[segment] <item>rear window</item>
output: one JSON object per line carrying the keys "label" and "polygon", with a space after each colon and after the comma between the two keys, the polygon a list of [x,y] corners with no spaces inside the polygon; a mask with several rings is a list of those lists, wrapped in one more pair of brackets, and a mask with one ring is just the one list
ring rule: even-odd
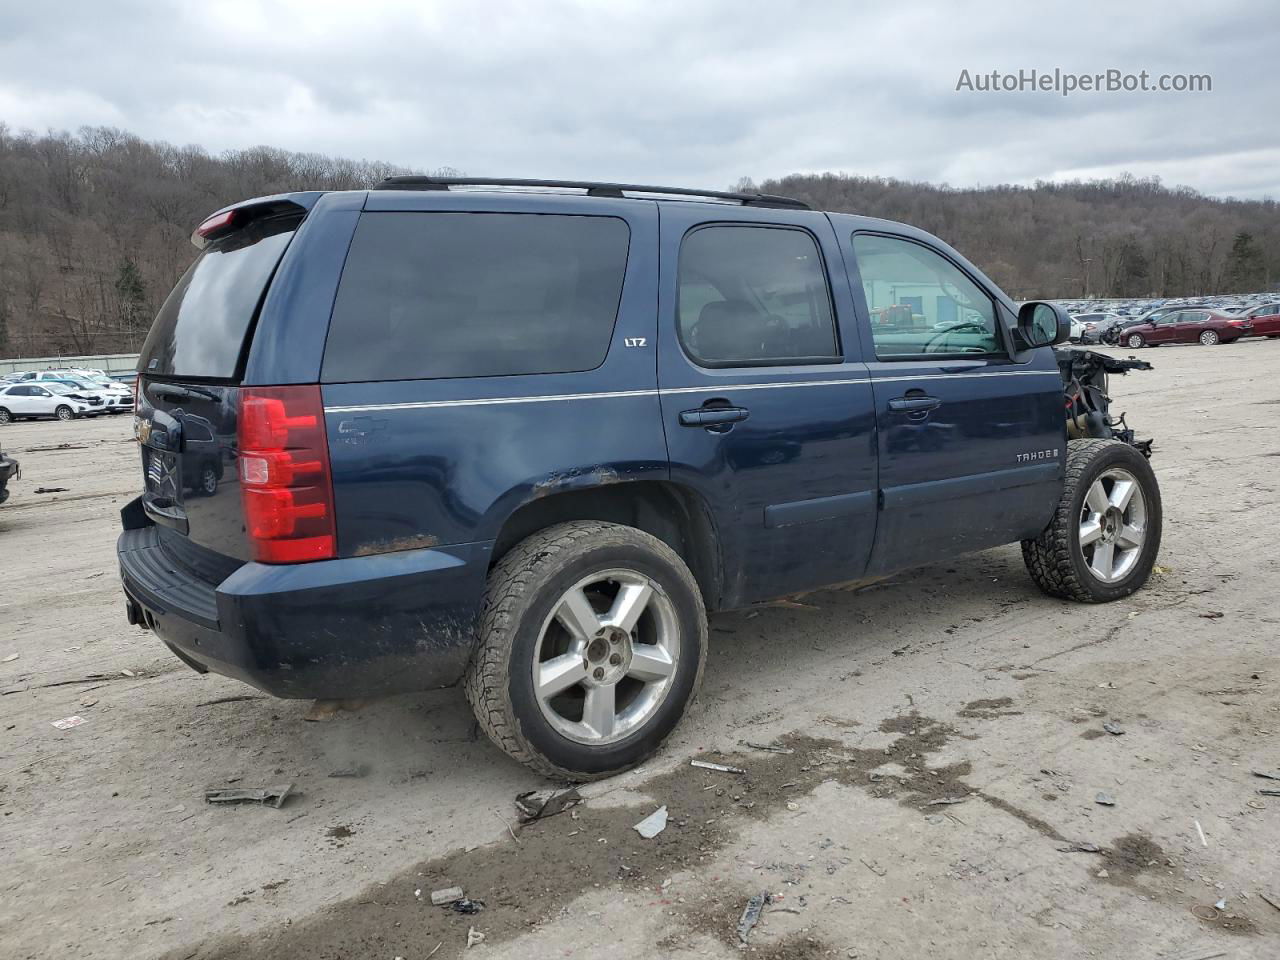
{"label": "rear window", "polygon": [[141,352],[139,369],[146,374],[222,379],[236,378],[245,339],[268,282],[300,221],[298,216],[257,221],[205,249],[174,288],[159,311]]}
{"label": "rear window", "polygon": [[628,251],[629,231],[624,220],[610,217],[531,214],[383,212],[362,214],[341,279],[326,346],[322,378],[327,382],[497,376],[584,371],[600,366],[606,356],[617,315]]}

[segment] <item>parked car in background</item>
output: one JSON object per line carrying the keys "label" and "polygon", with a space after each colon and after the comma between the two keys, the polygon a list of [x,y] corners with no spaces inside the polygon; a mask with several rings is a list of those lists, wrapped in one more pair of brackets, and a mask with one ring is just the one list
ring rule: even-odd
{"label": "parked car in background", "polygon": [[1274,338],[1280,337],[1280,300],[1260,304],[1250,309],[1242,315],[1252,322],[1253,328],[1250,335]]}
{"label": "parked car in background", "polygon": [[131,404],[119,405],[118,394],[104,390],[100,385],[94,384],[82,379],[69,376],[61,378],[36,381],[42,384],[54,383],[62,385],[74,391],[74,395],[87,399],[94,408],[93,414],[110,413],[119,413],[123,409],[131,409]]}
{"label": "parked car in background", "polygon": [[73,374],[72,379],[104,395],[107,401],[108,412],[113,413],[127,412],[132,411],[133,403],[133,391],[131,386],[104,376],[98,376],[87,374],[82,376]]}
{"label": "parked car in background", "polygon": [[[1100,328],[1104,329],[1112,327],[1123,319],[1115,313],[1098,312],[1082,314],[1073,317],[1073,340],[1083,343],[1097,343],[1101,342]],[[1076,333],[1076,323],[1079,323],[1079,334]]]}
{"label": "parked car in background", "polygon": [[60,382],[81,390],[102,394],[107,412],[117,413],[126,410],[131,410],[133,403],[133,392],[131,386],[114,380],[101,373],[75,368],[52,369],[54,370],[31,371],[10,375],[16,382]]}
{"label": "parked car in background", "polygon": [[0,426],[19,419],[53,418],[65,421],[93,413],[94,407],[90,402],[75,395],[71,389],[58,383],[25,383],[11,384],[0,389]]}
{"label": "parked car in background", "polygon": [[0,447],[0,504],[9,498],[8,482],[13,479],[19,479],[21,475],[20,467],[17,460],[5,454]]}
{"label": "parked car in background", "polygon": [[1119,334],[1119,342],[1131,348],[1178,343],[1198,343],[1208,346],[1231,342],[1251,333],[1254,325],[1249,318],[1235,317],[1217,311],[1202,309],[1183,309],[1161,314],[1155,319],[1126,327]]}
{"label": "parked car in background", "polygon": [[1091,329],[1086,328],[1083,343],[1116,343],[1120,330],[1134,322],[1134,318],[1126,316],[1112,316],[1094,324]]}

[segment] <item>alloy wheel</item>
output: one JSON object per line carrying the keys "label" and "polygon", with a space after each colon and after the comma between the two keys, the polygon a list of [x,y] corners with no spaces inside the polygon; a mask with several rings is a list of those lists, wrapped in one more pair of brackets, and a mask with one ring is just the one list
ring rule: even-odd
{"label": "alloy wheel", "polygon": [[563,593],[542,625],[533,658],[533,690],[543,716],[559,734],[575,742],[595,746],[616,742],[635,732],[651,719],[665,701],[675,676],[680,653],[680,637],[675,607],[657,582],[634,570],[614,569],[588,575]]}
{"label": "alloy wheel", "polygon": [[1145,497],[1137,479],[1125,469],[1112,468],[1105,471],[1094,480],[1082,504],[1079,531],[1079,548],[1092,575],[1102,583],[1116,583],[1131,572],[1140,557],[1145,540],[1147,514]]}

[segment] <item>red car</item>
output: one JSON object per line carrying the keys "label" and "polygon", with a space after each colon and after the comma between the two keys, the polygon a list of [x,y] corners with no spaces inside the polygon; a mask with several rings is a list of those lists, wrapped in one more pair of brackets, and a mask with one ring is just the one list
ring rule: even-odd
{"label": "red car", "polygon": [[1172,343],[1200,343],[1207,346],[1230,342],[1255,332],[1253,321],[1247,317],[1236,317],[1206,309],[1184,309],[1157,316],[1154,321],[1126,327],[1120,332],[1118,343],[1134,348]]}
{"label": "red car", "polygon": [[1242,316],[1253,323],[1252,336],[1280,337],[1280,302],[1270,302],[1255,307],[1245,312]]}

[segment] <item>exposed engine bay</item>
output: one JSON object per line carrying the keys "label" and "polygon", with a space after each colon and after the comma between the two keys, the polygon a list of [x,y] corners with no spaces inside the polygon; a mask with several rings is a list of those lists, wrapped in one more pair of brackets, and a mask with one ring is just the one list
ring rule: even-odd
{"label": "exposed engine bay", "polygon": [[1133,429],[1126,424],[1124,414],[1113,415],[1110,409],[1111,399],[1108,393],[1108,374],[1126,374],[1131,370],[1152,370],[1151,363],[1134,358],[1115,358],[1089,349],[1076,347],[1056,347],[1055,353],[1064,383],[1068,439],[1092,438],[1117,439],[1136,448],[1147,457],[1151,456],[1152,439],[1137,440]]}

